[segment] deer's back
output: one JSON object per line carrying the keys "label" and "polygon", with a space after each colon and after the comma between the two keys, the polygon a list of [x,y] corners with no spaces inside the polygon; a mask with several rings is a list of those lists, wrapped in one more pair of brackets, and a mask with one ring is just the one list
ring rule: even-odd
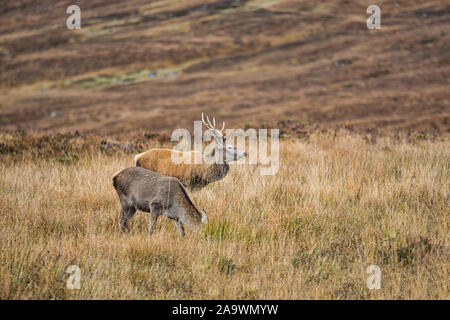
{"label": "deer's back", "polygon": [[121,171],[114,176],[113,181],[114,186],[117,191],[125,195],[132,195],[136,197],[154,197],[160,194],[170,195],[177,191],[179,182],[178,180],[172,177],[165,176],[156,172],[139,167],[130,167]]}
{"label": "deer's back", "polygon": [[[177,178],[183,181],[200,172],[204,169],[202,164],[194,164],[194,155],[197,151],[185,152],[168,149],[153,149],[138,155],[135,158],[136,166],[157,172],[161,174]],[[173,152],[177,153],[176,157],[185,157],[190,159],[192,164],[182,163],[178,164],[172,161],[172,154]]]}

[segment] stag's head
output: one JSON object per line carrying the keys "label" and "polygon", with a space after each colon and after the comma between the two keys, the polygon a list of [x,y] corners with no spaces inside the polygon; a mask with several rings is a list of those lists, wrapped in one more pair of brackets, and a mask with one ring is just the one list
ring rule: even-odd
{"label": "stag's head", "polygon": [[211,123],[208,116],[206,116],[207,121],[205,121],[203,113],[202,114],[202,121],[206,128],[213,133],[216,146],[212,154],[213,156],[217,151],[222,158],[224,164],[232,161],[236,161],[243,160],[247,155],[245,151],[239,150],[235,148],[233,144],[226,143],[226,137],[224,133],[225,126],[225,122],[223,120],[223,125],[221,130],[215,129],[216,122],[214,116]]}

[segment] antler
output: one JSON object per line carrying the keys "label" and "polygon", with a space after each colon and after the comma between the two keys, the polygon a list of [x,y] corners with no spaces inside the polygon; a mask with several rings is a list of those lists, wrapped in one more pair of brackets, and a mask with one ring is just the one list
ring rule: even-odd
{"label": "antler", "polygon": [[223,125],[221,130],[216,129],[215,126],[215,117],[213,117],[213,124],[211,124],[211,120],[210,122],[208,115],[207,118],[207,122],[205,122],[203,112],[202,113],[202,121],[206,128],[212,131],[217,136],[218,136],[217,132],[220,132],[220,137],[223,137],[223,131],[225,127],[225,123],[223,120]]}

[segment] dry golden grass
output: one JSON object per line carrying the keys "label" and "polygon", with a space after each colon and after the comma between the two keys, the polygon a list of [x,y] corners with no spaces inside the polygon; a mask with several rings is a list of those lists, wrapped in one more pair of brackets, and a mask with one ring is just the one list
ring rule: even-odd
{"label": "dry golden grass", "polygon": [[[120,234],[118,227],[119,203],[111,182],[112,175],[117,171],[131,165],[133,156],[120,153],[107,155],[92,148],[70,158],[34,157],[27,151],[18,155],[7,154],[4,147],[0,169],[0,276],[0,299],[182,299],[323,299],[412,299],[449,299],[449,211],[450,141],[445,138],[433,141],[399,142],[389,138],[379,138],[376,143],[369,143],[361,137],[342,131],[335,136],[321,133],[312,134],[308,140],[282,140],[280,171],[274,176],[260,176],[258,168],[249,165],[235,166],[225,179],[191,195],[198,207],[205,208],[209,218],[207,226],[198,234],[190,232],[182,239],[170,221],[162,217],[153,236],[147,237],[148,215],[139,211],[131,223],[129,234]],[[382,289],[367,290],[365,269],[372,264],[378,265],[382,272]],[[81,290],[67,290],[65,269],[73,263],[81,268]],[[6,146],[9,138],[4,135],[0,139]]]}

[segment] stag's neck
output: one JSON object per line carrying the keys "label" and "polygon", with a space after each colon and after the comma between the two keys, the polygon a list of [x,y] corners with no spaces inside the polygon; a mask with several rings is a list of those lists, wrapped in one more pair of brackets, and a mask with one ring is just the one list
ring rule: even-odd
{"label": "stag's neck", "polygon": [[208,171],[207,178],[208,182],[211,182],[219,180],[225,177],[229,171],[230,167],[227,163],[217,164],[218,163],[214,163],[212,164],[211,164]]}

